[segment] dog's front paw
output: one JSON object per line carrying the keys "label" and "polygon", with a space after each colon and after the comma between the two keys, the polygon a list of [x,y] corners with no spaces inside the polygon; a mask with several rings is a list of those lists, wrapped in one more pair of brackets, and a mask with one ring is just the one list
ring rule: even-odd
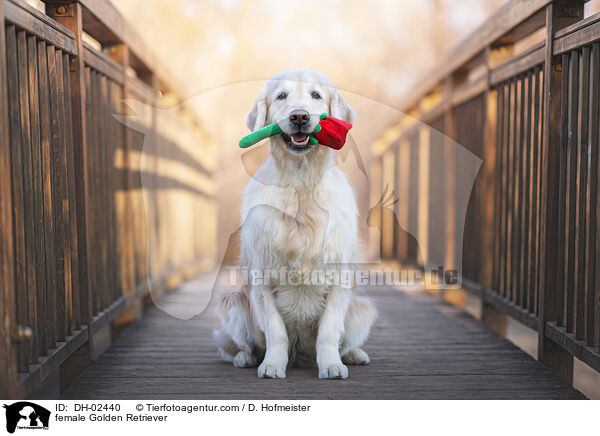
{"label": "dog's front paw", "polygon": [[286,378],[286,370],[285,365],[276,364],[271,362],[266,362],[264,360],[258,368],[258,378]]}
{"label": "dog's front paw", "polygon": [[346,366],[340,361],[340,362],[328,365],[324,365],[319,367],[319,372],[318,377],[324,379],[324,378],[333,379],[344,379],[348,377],[348,370]]}

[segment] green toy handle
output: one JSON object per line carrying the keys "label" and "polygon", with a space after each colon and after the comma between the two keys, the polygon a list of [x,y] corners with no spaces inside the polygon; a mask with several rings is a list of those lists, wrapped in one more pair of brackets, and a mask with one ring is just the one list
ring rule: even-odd
{"label": "green toy handle", "polygon": [[[268,126],[262,128],[242,138],[239,143],[239,148],[247,148],[263,140],[268,138],[282,133],[283,132],[277,123],[275,123]],[[309,143],[313,145],[317,145],[318,143],[317,139],[311,134],[309,137]],[[317,133],[321,130],[321,126],[317,125],[313,133]],[[327,117],[327,113],[320,114],[321,121]]]}
{"label": "green toy handle", "polygon": [[246,136],[240,140],[239,144],[240,148],[247,148],[265,139],[282,133],[282,130],[277,123],[275,123],[260,129]]}

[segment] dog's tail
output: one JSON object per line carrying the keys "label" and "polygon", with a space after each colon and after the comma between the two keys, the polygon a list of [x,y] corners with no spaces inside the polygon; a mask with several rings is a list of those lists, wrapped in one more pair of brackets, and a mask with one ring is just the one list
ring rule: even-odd
{"label": "dog's tail", "polygon": [[248,342],[249,333],[249,319],[250,315],[249,300],[247,295],[248,289],[243,287],[242,288],[230,294],[224,295],[220,300],[217,306],[217,313],[221,319],[222,325],[220,329],[213,331],[213,338],[219,350],[219,353],[225,361],[232,362],[234,357],[240,350],[240,344],[244,344],[248,347],[252,347]]}
{"label": "dog's tail", "polygon": [[224,361],[229,362],[233,362],[233,353],[237,352],[237,347],[230,337],[225,333],[220,330],[216,329],[212,331],[213,339],[218,348],[219,355]]}

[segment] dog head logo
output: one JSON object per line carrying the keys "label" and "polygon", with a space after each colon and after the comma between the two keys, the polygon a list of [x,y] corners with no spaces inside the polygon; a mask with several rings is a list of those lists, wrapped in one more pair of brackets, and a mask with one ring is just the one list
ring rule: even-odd
{"label": "dog head logo", "polygon": [[34,403],[24,401],[15,403],[11,405],[2,405],[6,410],[6,428],[9,433],[14,433],[17,428],[22,429],[48,429],[50,415],[50,411]]}

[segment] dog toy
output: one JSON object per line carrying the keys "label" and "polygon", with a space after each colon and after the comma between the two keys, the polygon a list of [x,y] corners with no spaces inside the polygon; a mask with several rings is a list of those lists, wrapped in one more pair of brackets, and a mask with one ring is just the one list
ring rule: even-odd
{"label": "dog toy", "polygon": [[[320,122],[309,136],[309,143],[313,145],[320,144],[331,148],[337,150],[341,149],[345,143],[347,132],[352,128],[352,124],[342,120],[328,116],[326,112],[320,115]],[[267,138],[284,133],[277,123],[275,123],[258,130],[242,138],[239,143],[240,148],[247,148]]]}

